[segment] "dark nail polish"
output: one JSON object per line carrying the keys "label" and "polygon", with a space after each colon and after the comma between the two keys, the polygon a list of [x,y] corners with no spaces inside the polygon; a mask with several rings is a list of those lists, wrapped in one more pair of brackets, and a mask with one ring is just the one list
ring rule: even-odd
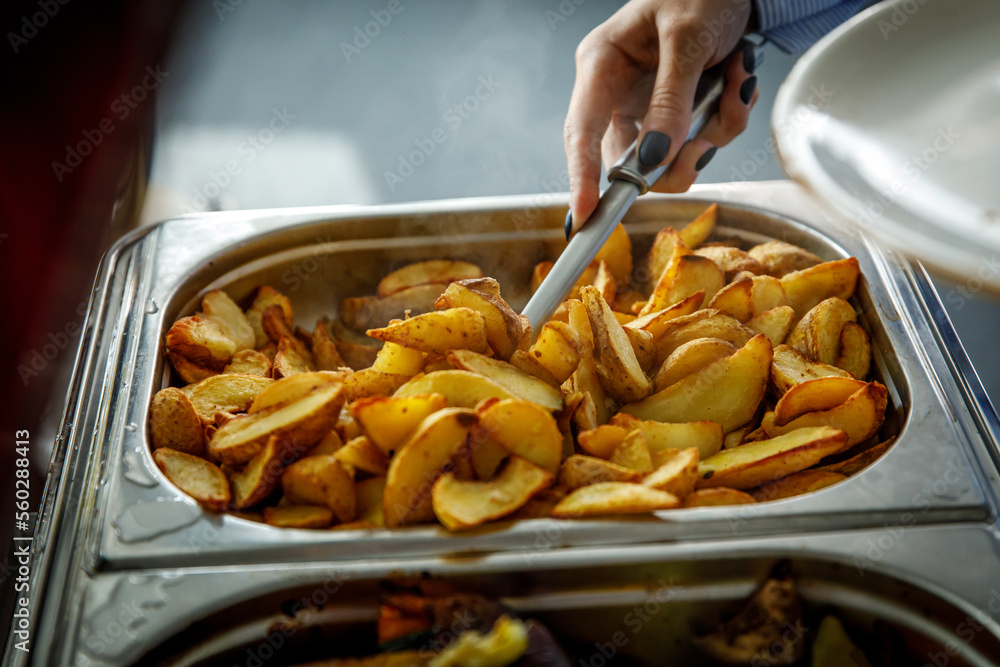
{"label": "dark nail polish", "polygon": [[564,226],[566,239],[568,241],[570,238],[571,233],[573,224],[572,210],[567,212]]}
{"label": "dark nail polish", "polygon": [[739,94],[741,101],[745,104],[749,104],[752,99],[757,83],[757,76],[750,76],[741,86]]}
{"label": "dark nail polish", "polygon": [[717,147],[713,146],[704,153],[697,161],[695,166],[695,170],[700,172],[713,158],[717,151]]}
{"label": "dark nail polish", "polygon": [[669,151],[671,143],[670,137],[662,132],[654,131],[648,131],[644,137],[640,145],[638,154],[640,162],[647,167],[651,167],[659,165],[666,157]]}
{"label": "dark nail polish", "polygon": [[746,43],[743,48],[742,57],[743,66],[746,72],[750,74],[754,74],[756,67],[756,54],[754,45],[750,43]]}

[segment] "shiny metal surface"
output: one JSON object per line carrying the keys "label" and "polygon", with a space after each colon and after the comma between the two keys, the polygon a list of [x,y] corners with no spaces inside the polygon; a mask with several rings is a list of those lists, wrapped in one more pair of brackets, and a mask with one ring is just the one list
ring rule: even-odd
{"label": "shiny metal surface", "polygon": [[[389,559],[380,561],[333,563],[316,560],[290,569],[280,564],[229,568],[158,569],[136,573],[103,573],[93,580],[74,649],[61,654],[67,664],[164,666],[251,664],[254,656],[280,664],[361,650],[370,645],[380,580],[402,576],[435,577],[472,592],[501,599],[521,614],[541,620],[584,661],[620,631],[628,640],[615,642],[620,655],[657,665],[670,658],[680,664],[704,664],[691,635],[737,609],[781,558],[792,558],[792,571],[813,623],[817,611],[833,612],[853,626],[877,635],[901,631],[915,665],[942,654],[950,665],[991,666],[1000,660],[1000,590],[984,583],[1000,581],[996,532],[982,527],[911,527],[896,535],[882,529],[822,534],[810,538],[788,537],[679,544],[671,547],[647,546],[492,554],[470,559]],[[128,631],[112,638],[106,629],[114,628],[124,609],[136,616]]]}
{"label": "shiny metal surface", "polygon": [[[631,520],[577,521],[536,520],[497,526],[456,536],[434,527],[347,532],[280,529],[203,511],[163,477],[151,460],[145,431],[149,401],[169,377],[160,340],[173,319],[192,312],[204,290],[220,287],[239,301],[264,282],[288,292],[300,323],[334,313],[340,298],[370,292],[383,272],[408,261],[448,255],[477,261],[504,286],[504,295],[515,308],[525,303],[531,266],[560,252],[565,196],[496,198],[367,208],[327,208],[231,213],[174,219],[122,242],[108,255],[97,283],[58,450],[58,485],[49,490],[36,541],[33,599],[41,613],[35,637],[54,637],[51,645],[35,645],[37,664],[63,664],[87,646],[86,629],[122,595],[135,595],[164,619],[165,626],[143,622],[118,641],[132,643],[122,655],[133,655],[156,636],[177,631],[195,604],[222,605],[257,576],[288,577],[319,562],[360,569],[434,562],[441,568],[534,562],[551,557],[568,568],[606,545],[659,543],[642,549],[666,558],[689,549],[754,545],[775,534],[792,550],[828,543],[844,531],[888,536],[891,547],[938,524],[973,524],[980,543],[995,518],[997,432],[978,402],[975,377],[963,377],[946,342],[949,334],[927,314],[941,305],[899,255],[880,251],[867,237],[842,228],[818,211],[793,183],[706,186],[685,197],[650,196],[636,203],[625,220],[640,250],[664,224],[683,224],[713,200],[721,203],[720,233],[752,241],[781,237],[828,258],[856,255],[865,277],[857,295],[862,321],[881,350],[874,363],[895,408],[886,428],[900,431],[897,443],[874,465],[843,483],[807,496],[742,508],[702,508]],[[983,544],[948,542],[942,548],[968,551],[973,564],[940,572],[935,584],[969,601],[984,593],[967,579],[997,565]],[[924,545],[870,552],[872,564],[903,563],[922,572],[939,564],[942,556]],[[217,581],[219,586],[188,588],[188,581]],[[228,571],[238,571],[241,584],[223,582]]]}
{"label": "shiny metal surface", "polygon": [[850,222],[882,241],[952,276],[977,279],[994,292],[1000,292],[1000,192],[995,183],[1000,164],[1000,139],[996,111],[1000,103],[1000,42],[1000,4],[992,0],[895,0],[878,3],[828,35],[800,59],[779,91],[772,114],[772,127],[785,170]]}
{"label": "shiny metal surface", "polygon": [[[536,333],[563,301],[627,212],[640,193],[639,187],[629,180],[615,179],[602,194],[596,209],[583,228],[574,235],[522,312]],[[635,153],[634,146],[629,152]]]}

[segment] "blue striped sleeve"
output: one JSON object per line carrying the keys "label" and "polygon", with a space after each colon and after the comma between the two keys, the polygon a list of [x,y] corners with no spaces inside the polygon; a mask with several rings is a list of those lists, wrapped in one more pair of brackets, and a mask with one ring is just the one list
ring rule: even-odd
{"label": "blue striped sleeve", "polygon": [[802,53],[822,37],[852,16],[871,0],[796,0],[792,2],[785,0],[754,0],[758,18],[757,32],[765,37],[779,48],[790,53]]}

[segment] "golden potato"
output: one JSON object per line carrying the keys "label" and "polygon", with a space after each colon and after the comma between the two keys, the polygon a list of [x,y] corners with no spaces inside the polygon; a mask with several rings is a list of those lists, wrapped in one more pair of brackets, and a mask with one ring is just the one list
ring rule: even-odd
{"label": "golden potato", "polygon": [[388,470],[383,503],[384,520],[389,527],[429,522],[435,518],[431,496],[434,483],[447,466],[466,445],[470,430],[478,421],[476,413],[469,409],[452,407],[438,411],[425,418],[392,459]]}
{"label": "golden potato", "polygon": [[483,315],[485,323],[487,342],[497,357],[503,360],[509,360],[514,353],[523,333],[521,319],[501,297],[499,284],[492,278],[469,279],[451,283],[434,305],[439,308],[466,307],[475,310]]}
{"label": "golden potato", "polygon": [[697,488],[723,486],[743,490],[750,489],[813,466],[824,457],[842,450],[847,444],[847,435],[841,430],[824,426],[798,429],[772,439],[747,443],[733,449],[723,450],[699,463]]}
{"label": "golden potato", "polygon": [[435,514],[444,526],[451,530],[467,529],[505,517],[525,505],[535,493],[551,484],[554,475],[518,456],[512,456],[503,470],[497,477],[488,481],[462,481],[457,479],[453,473],[445,473],[433,484],[432,501]]}
{"label": "golden potato", "polygon": [[857,258],[852,257],[845,259],[822,263],[805,269],[785,274],[780,280],[790,304],[801,318],[817,304],[828,298],[837,297],[846,300],[851,298],[855,290],[860,271]]}
{"label": "golden potato", "polygon": [[342,382],[332,382],[317,388],[312,394],[296,400],[271,406],[241,419],[233,420],[220,427],[208,443],[208,450],[211,456],[224,463],[238,465],[244,464],[260,451],[271,436],[277,436],[286,447],[304,451],[321,439],[335,424],[343,401]]}
{"label": "golden potato", "polygon": [[466,350],[455,350],[446,355],[450,365],[456,369],[476,373],[486,378],[508,391],[511,395],[540,405],[551,411],[561,410],[564,404],[561,392],[555,387],[499,359],[494,359]]}
{"label": "golden potato", "polygon": [[688,448],[679,450],[672,450],[672,456],[651,472],[642,481],[642,485],[668,492],[682,500],[694,491],[698,476],[699,451],[695,448]]}
{"label": "golden potato", "polygon": [[859,324],[852,322],[847,322],[841,331],[840,344],[840,350],[833,365],[850,373],[857,379],[862,380],[867,377],[871,362],[872,352],[869,339],[865,331]]}
{"label": "golden potato", "polygon": [[403,396],[373,396],[353,401],[349,406],[350,411],[372,443],[387,455],[391,455],[425,418],[447,406],[447,399],[441,394],[428,393]]}
{"label": "golden potato", "polygon": [[629,414],[619,413],[611,418],[610,424],[628,430],[637,429],[641,430],[651,453],[653,454],[667,450],[697,449],[701,458],[707,458],[722,449],[723,437],[722,426],[717,422],[705,420],[686,423],[668,423],[642,420]]}
{"label": "golden potato", "polygon": [[429,353],[444,354],[452,350],[465,349],[484,354],[488,348],[485,319],[482,314],[469,308],[450,308],[445,310],[425,313],[378,329],[370,329],[366,332],[372,337]]}
{"label": "golden potato", "polygon": [[806,269],[822,263],[822,259],[800,247],[778,240],[774,240],[755,246],[748,251],[749,256],[759,262],[767,274],[776,278],[780,278],[786,274]]}
{"label": "golden potato", "polygon": [[479,414],[479,426],[487,431],[491,439],[510,452],[553,474],[557,471],[562,457],[562,445],[563,439],[555,419],[548,410],[528,400],[498,400]]}
{"label": "golden potato", "polygon": [[679,423],[707,420],[718,422],[725,432],[734,431],[752,418],[765,392],[771,363],[772,347],[766,336],[757,335],[731,356],[719,360],[642,401],[623,406],[622,411],[644,420]]}
{"label": "golden potato", "polygon": [[726,487],[715,487],[709,488],[697,489],[684,498],[682,507],[687,508],[752,504],[756,502],[753,496],[745,492]]}
{"label": "golden potato", "polygon": [[295,504],[325,506],[331,510],[340,523],[355,520],[357,504],[354,482],[350,474],[340,462],[332,455],[320,455],[301,459],[284,468],[281,478],[281,484],[285,499],[288,503]]}
{"label": "golden potato", "polygon": [[623,402],[629,402],[642,399],[650,392],[650,383],[640,365],[627,336],[605,300],[594,287],[583,287],[581,294],[588,316],[595,343],[596,369],[601,386],[608,395]]}
{"label": "golden potato", "polygon": [[278,439],[272,436],[262,450],[251,459],[242,470],[230,475],[231,502],[233,509],[242,510],[250,508],[267,499],[280,483],[284,462],[282,461],[283,449]]}
{"label": "golden potato", "polygon": [[159,391],[154,397],[150,407],[151,443],[153,449],[167,448],[195,455],[205,454],[205,439],[203,423],[190,399],[182,390],[172,387],[167,387]]}
{"label": "golden potato", "polygon": [[672,494],[638,484],[619,482],[601,482],[576,489],[559,502],[552,510],[552,516],[559,518],[578,518],[583,517],[645,513],[678,507],[679,499]]}
{"label": "golden potato", "polygon": [[602,482],[638,482],[642,477],[642,472],[607,461],[601,458],[590,456],[574,454],[566,458],[560,466],[558,481],[560,486],[570,489],[575,489]]}
{"label": "golden potato", "polygon": [[377,290],[378,297],[385,298],[403,290],[429,284],[439,284],[446,285],[456,280],[482,278],[483,274],[479,267],[469,262],[454,260],[429,260],[409,264],[388,274],[378,283]]}
{"label": "golden potato", "polygon": [[202,422],[206,424],[211,423],[217,411],[236,412],[245,411],[262,391],[274,383],[272,379],[250,375],[225,374],[210,377],[195,384],[189,385],[181,390],[186,394]]}
{"label": "golden potato", "polygon": [[207,508],[220,511],[226,509],[230,501],[230,493],[229,482],[218,466],[200,457],[164,447],[155,450],[153,454],[154,461],[167,478],[182,491]]}

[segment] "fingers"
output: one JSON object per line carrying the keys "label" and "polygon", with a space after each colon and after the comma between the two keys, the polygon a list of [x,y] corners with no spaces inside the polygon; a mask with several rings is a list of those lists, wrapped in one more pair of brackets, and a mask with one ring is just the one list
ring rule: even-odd
{"label": "fingers", "polygon": [[594,210],[599,198],[599,181],[601,170],[601,141],[608,127],[612,117],[614,95],[612,89],[606,82],[605,68],[600,47],[595,45],[596,38],[592,32],[581,44],[577,51],[577,69],[576,78],[564,129],[564,139],[570,183],[570,206],[573,220],[572,231],[578,229]]}
{"label": "fingers", "polygon": [[639,132],[638,118],[618,113],[615,113],[602,143],[602,152],[608,164],[612,164],[625,154],[635,140]]}
{"label": "fingers", "polygon": [[713,159],[717,147],[727,145],[748,126],[750,112],[759,96],[753,71],[752,51],[748,48],[731,56],[726,71],[726,86],[720,99],[720,110],[711,117],[693,141],[687,142],[670,168],[652,189],[658,192],[678,193],[688,190],[700,172]]}
{"label": "fingers", "polygon": [[[750,112],[759,94],[756,77],[753,73],[752,59],[745,56],[746,50],[735,54],[731,57],[726,69],[726,85],[720,99],[719,111],[710,118],[698,136],[709,141],[716,146],[725,146],[748,127]],[[749,64],[751,71],[746,70]]]}
{"label": "fingers", "polygon": [[652,190],[658,192],[677,193],[687,191],[696,179],[699,173],[711,160],[715,156],[716,147],[708,140],[697,138],[686,143],[682,148],[666,173],[653,185]]}
{"label": "fingers", "polygon": [[638,151],[640,162],[647,166],[654,166],[673,159],[681,150],[690,125],[695,91],[704,63],[684,57],[680,36],[668,33],[662,37],[656,77],[647,112],[643,121]]}

